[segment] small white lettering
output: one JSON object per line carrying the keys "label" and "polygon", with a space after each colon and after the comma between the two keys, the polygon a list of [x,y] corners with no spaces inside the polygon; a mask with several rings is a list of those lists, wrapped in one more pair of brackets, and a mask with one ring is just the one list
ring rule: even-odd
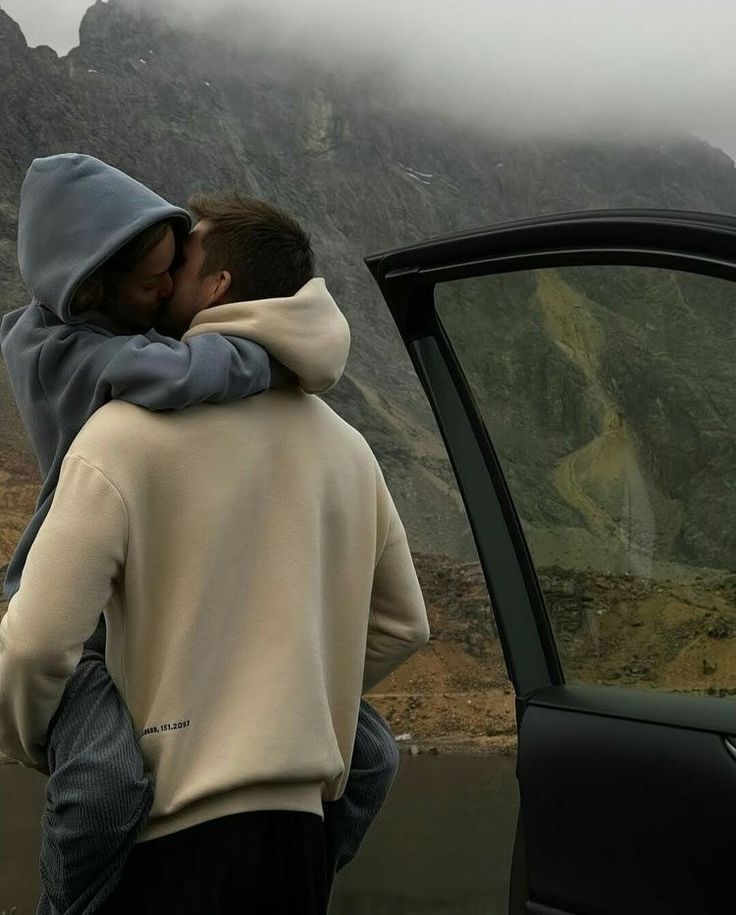
{"label": "small white lettering", "polygon": [[141,733],[141,737],[154,733],[158,733],[186,728],[190,726],[190,721],[188,718],[187,720],[170,723],[165,723],[145,728]]}

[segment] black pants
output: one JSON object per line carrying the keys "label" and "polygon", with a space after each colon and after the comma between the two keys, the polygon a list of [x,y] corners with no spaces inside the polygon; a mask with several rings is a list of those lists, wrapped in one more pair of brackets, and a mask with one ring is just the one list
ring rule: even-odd
{"label": "black pants", "polygon": [[325,837],[322,819],[315,814],[289,811],[260,811],[226,816],[156,839],[134,845],[125,866],[120,884],[106,904],[99,911],[100,915],[267,915],[325,915],[328,903],[328,878],[326,872]]}

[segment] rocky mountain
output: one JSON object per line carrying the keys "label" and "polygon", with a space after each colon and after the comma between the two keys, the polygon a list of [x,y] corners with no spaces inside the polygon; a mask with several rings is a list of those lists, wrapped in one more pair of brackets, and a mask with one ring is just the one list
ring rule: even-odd
{"label": "rocky mountain", "polygon": [[437,290],[438,311],[450,333],[490,429],[537,563],[655,578],[691,578],[705,568],[734,569],[736,530],[731,522],[736,510],[736,402],[733,397],[736,369],[731,354],[736,337],[736,287],[724,280],[668,270],[637,267],[601,266],[532,271],[466,280]]}
{"label": "rocky mountain", "polygon": [[[261,50],[237,51],[222,43],[174,29],[121,0],[98,2],[83,16],[79,46],[62,58],[46,47],[30,49],[17,25],[0,9],[0,310],[7,311],[28,301],[14,261],[18,197],[23,174],[34,157],[74,150],[104,158],[179,204],[193,191],[236,188],[286,207],[310,230],[322,275],[351,323],[354,341],[346,377],[327,400],[361,431],[377,452],[416,551],[473,559],[474,551],[453,477],[430,411],[387,310],[362,261],[365,255],[431,236],[538,214],[604,207],[664,207],[736,213],[736,169],[730,157],[693,137],[658,142],[624,139],[619,143],[511,143],[404,108],[381,74],[366,78]],[[561,276],[523,276],[494,312],[495,345],[478,333],[486,324],[479,291],[454,304],[459,337],[467,342],[470,375],[487,407],[522,515],[542,561],[583,564],[576,546],[605,554],[605,544],[621,538],[622,515],[596,526],[596,511],[612,517],[620,495],[601,483],[608,448],[591,449],[613,414],[622,416],[650,502],[655,502],[660,554],[671,561],[729,566],[726,554],[736,543],[719,539],[730,501],[714,516],[708,507],[715,497],[705,475],[692,495],[685,488],[704,455],[719,455],[718,473],[727,467],[728,371],[712,372],[712,353],[674,333],[672,356],[656,378],[647,377],[647,352],[671,322],[641,284],[633,284],[628,306],[649,312],[632,331],[631,316],[611,302],[621,300],[621,275],[604,288],[591,277],[571,272]],[[4,375],[0,379],[2,563],[32,504],[27,501],[35,471]],[[639,392],[675,386],[656,424]],[[723,332],[725,297],[709,304],[707,334]],[[634,337],[641,349],[632,372],[616,371]],[[595,371],[585,369],[585,341],[597,341]],[[721,425],[697,423],[706,401]],[[707,305],[705,294],[693,290],[687,312]],[[565,556],[555,546],[561,528],[571,531]],[[682,416],[681,393],[693,393],[692,415]],[[508,309],[513,302],[525,303],[524,322]],[[653,458],[669,448],[667,460]]]}

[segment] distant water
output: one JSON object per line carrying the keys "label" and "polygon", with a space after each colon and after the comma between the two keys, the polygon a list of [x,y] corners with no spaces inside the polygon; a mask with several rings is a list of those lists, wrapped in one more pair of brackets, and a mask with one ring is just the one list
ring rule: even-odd
{"label": "distant water", "polygon": [[[513,758],[402,755],[400,769],[389,801],[366,840],[358,858],[338,876],[329,915],[507,915],[508,881],[518,802]],[[40,821],[47,778],[36,772],[13,766],[1,766],[0,771],[0,915],[11,915],[13,905],[17,907],[15,915],[34,915],[39,895],[38,857],[40,845]]]}

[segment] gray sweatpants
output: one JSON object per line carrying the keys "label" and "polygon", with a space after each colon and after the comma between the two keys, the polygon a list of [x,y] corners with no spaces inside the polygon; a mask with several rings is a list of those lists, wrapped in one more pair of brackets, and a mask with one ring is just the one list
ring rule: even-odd
{"label": "gray sweatpants", "polygon": [[[68,682],[60,704],[46,732],[49,775],[46,790],[46,804],[41,823],[40,877],[43,888],[36,915],[91,915],[99,910],[118,884],[128,856],[145,823],[154,800],[150,773],[145,772],[141,750],[135,737],[132,719],[104,664],[106,628],[103,615],[98,628],[86,644],[77,669]],[[371,705],[362,699],[350,772],[345,793],[340,800],[323,804],[329,879],[354,858],[369,828],[387,798],[399,765],[399,749],[386,722]]]}

